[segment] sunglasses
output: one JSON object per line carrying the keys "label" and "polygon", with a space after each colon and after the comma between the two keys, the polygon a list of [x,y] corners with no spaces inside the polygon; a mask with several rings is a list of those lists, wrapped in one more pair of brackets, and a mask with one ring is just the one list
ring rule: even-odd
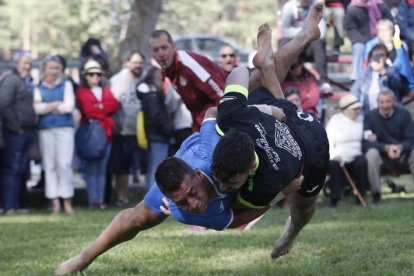
{"label": "sunglasses", "polygon": [[87,76],[92,76],[90,77],[97,76],[99,77],[103,74],[99,73],[86,73]]}
{"label": "sunglasses", "polygon": [[229,57],[234,58],[235,56],[235,54],[233,53],[229,54],[221,54],[221,57],[224,58]]}

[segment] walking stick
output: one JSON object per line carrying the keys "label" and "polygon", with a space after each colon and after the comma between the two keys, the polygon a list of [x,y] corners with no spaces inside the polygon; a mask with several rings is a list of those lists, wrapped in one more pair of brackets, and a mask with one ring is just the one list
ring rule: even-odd
{"label": "walking stick", "polygon": [[350,175],[348,171],[345,167],[346,166],[342,166],[343,171],[345,175],[353,190],[353,192],[357,197],[361,203],[364,207],[367,207],[367,205],[363,197],[358,190],[355,184],[355,183]]}

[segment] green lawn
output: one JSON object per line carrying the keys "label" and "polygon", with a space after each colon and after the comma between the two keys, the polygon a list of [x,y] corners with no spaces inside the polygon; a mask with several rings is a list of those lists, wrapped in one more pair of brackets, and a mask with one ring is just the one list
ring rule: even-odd
{"label": "green lawn", "polygon": [[[384,199],[381,205],[364,208],[354,206],[352,197],[345,198],[335,211],[326,207],[327,198],[320,196],[319,208],[313,220],[301,233],[290,255],[271,261],[269,256],[273,243],[282,231],[284,222],[288,215],[288,209],[273,209],[250,231],[227,230],[222,232],[210,231],[199,233],[189,233],[184,230],[185,226],[170,219],[161,225],[151,230],[142,232],[133,240],[117,247],[98,258],[82,275],[414,275],[414,189],[412,183],[405,186],[410,190],[407,194],[396,195],[384,193]],[[51,275],[60,262],[78,253],[93,240],[115,215],[119,208],[95,213],[78,207],[74,216],[70,217],[63,215],[54,216],[42,211],[33,211],[28,215],[19,215],[7,217],[0,217],[0,275]]]}

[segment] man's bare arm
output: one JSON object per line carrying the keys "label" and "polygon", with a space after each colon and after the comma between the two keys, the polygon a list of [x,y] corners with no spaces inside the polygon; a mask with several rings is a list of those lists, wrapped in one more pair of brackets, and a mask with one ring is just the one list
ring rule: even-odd
{"label": "man's bare arm", "polygon": [[141,231],[151,228],[159,224],[165,220],[167,216],[155,214],[142,200],[135,208],[126,209],[117,214],[117,215],[106,229],[99,235],[97,239],[78,255],[62,263],[55,272],[55,275],[63,275],[84,270],[99,256],[111,248],[121,243],[132,239]]}

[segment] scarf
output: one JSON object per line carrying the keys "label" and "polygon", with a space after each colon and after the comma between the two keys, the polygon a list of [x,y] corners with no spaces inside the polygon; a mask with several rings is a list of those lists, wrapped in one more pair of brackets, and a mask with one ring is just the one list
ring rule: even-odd
{"label": "scarf", "polygon": [[376,26],[377,22],[381,19],[381,13],[379,7],[379,5],[383,3],[383,0],[373,0],[366,2],[365,2],[361,0],[352,0],[350,5],[351,5],[368,9],[369,19],[370,32],[372,36],[372,37],[376,36]]}

